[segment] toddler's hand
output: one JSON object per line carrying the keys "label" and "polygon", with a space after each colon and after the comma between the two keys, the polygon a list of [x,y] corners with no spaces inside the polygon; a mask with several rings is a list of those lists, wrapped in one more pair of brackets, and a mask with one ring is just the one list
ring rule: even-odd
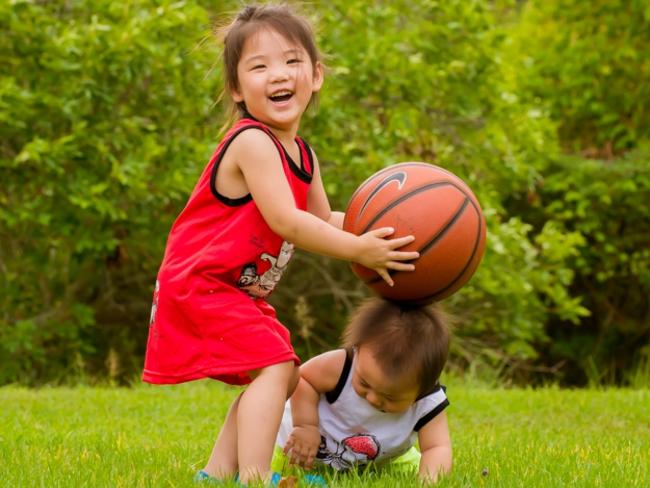
{"label": "toddler's hand", "polygon": [[411,235],[393,239],[385,239],[394,233],[394,229],[386,227],[370,231],[360,236],[363,241],[363,251],[361,252],[357,262],[368,268],[375,270],[391,287],[394,284],[391,278],[388,270],[405,271],[411,271],[415,269],[415,265],[402,262],[416,259],[419,257],[419,253],[415,251],[409,252],[395,250],[414,241],[415,237]]}
{"label": "toddler's hand", "polygon": [[309,425],[303,426],[295,426],[288,439],[284,448],[284,452],[289,458],[290,464],[297,464],[307,469],[310,469],[320,446],[321,438],[320,432],[317,426]]}

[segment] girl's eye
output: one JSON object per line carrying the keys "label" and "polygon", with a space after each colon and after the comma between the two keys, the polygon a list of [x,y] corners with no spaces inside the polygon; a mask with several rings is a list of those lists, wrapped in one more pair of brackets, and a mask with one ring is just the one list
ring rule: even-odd
{"label": "girl's eye", "polygon": [[256,65],[251,68],[251,70],[256,70],[265,68],[265,65],[259,64],[260,65]]}
{"label": "girl's eye", "polygon": [[292,58],[287,61],[287,64],[291,64],[300,63],[301,61],[301,59],[297,58]]}

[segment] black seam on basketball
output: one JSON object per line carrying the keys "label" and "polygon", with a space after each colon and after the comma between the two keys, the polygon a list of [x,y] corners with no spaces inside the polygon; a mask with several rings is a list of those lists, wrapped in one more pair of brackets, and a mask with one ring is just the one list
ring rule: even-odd
{"label": "black seam on basketball", "polygon": [[421,255],[425,253],[441,238],[442,238],[455,223],[465,211],[465,209],[470,201],[470,199],[466,197],[465,199],[454,215],[449,223],[435,236],[418,251]]}
{"label": "black seam on basketball", "polygon": [[445,292],[450,288],[455,285],[458,280],[462,277],[470,265],[473,261],[476,254],[477,249],[481,239],[482,223],[481,212],[473,202],[471,202],[477,214],[478,220],[477,238],[475,242],[474,247],[470,256],[465,265],[459,274],[444,288],[431,295],[420,298],[417,300],[435,300],[437,296],[441,295]]}
{"label": "black seam on basketball", "polygon": [[[481,217],[481,212],[477,205],[470,199],[469,199],[472,206],[476,212],[478,219],[478,231],[476,240],[470,257],[461,271],[448,285],[432,294],[426,296],[405,300],[407,302],[427,302],[432,300],[435,301],[437,297],[445,293],[450,288],[456,284],[459,279],[463,276],[469,266],[473,261],[479,244],[481,240],[481,233],[483,225],[483,221]],[[380,278],[375,278],[364,283],[368,284],[376,283],[380,281]],[[390,277],[399,272],[394,270],[389,272]]]}
{"label": "black seam on basketball", "polygon": [[[464,212],[468,204],[472,201],[467,196],[453,215],[437,233],[418,251],[422,255],[429,249],[450,230]],[[382,276],[377,276],[368,281],[364,282],[367,284],[373,284],[382,280]],[[390,275],[392,276],[401,271],[397,270],[391,270]],[[435,294],[439,294],[438,290]],[[420,298],[415,299],[419,300]]]}
{"label": "black seam on basketball", "polygon": [[396,165],[390,166],[383,169],[372,175],[362,182],[357,189],[352,195],[349,200],[350,203],[355,197],[370,181],[383,174],[392,170],[396,170],[398,171],[402,168],[410,167],[415,166],[422,166],[430,168],[435,168],[440,169],[445,172],[453,176],[453,174],[442,168],[426,163],[420,163],[415,162],[411,163],[399,163]]}
{"label": "black seam on basketball", "polygon": [[393,174],[386,177],[375,187],[367,198],[358,212],[356,217],[360,218],[367,207],[374,197],[385,187],[389,184],[394,181],[398,181],[399,185],[398,188],[400,191],[407,179],[407,173],[403,171],[398,171]]}
{"label": "black seam on basketball", "polygon": [[455,187],[460,190],[463,195],[467,196],[464,191],[452,182],[448,181],[442,181],[429,184],[415,189],[391,202],[378,213],[365,227],[361,232],[362,235],[367,232],[374,223],[378,220],[386,213],[403,201],[419,193],[441,186],[450,185]]}

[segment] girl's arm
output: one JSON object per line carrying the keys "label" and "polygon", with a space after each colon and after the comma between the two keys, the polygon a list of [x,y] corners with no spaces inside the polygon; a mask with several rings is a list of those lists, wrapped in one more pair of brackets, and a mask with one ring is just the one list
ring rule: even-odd
{"label": "girl's arm", "polygon": [[336,386],[342,372],[346,354],[345,350],[340,349],[321,354],[309,360],[300,367],[300,378],[299,383],[290,400],[293,424],[293,429],[284,447],[284,452],[288,454],[291,462],[305,467],[310,468],[317,453],[320,442],[318,407],[320,395],[333,390]]}
{"label": "girl's arm", "polygon": [[343,221],[345,214],[342,212],[332,211],[328,199],[326,192],[323,185],[319,167],[319,163],[315,153],[312,150],[312,157],[314,164],[313,175],[308,197],[308,211],[339,229],[342,229]]}
{"label": "girl's arm", "polygon": [[450,471],[452,466],[452,450],[448,424],[445,412],[441,412],[419,430],[419,444],[421,452],[421,457],[419,469],[419,476],[425,483],[433,483],[437,481],[440,475],[444,475]]}
{"label": "girl's arm", "polygon": [[[248,130],[241,133],[233,142],[228,150],[242,173],[247,186],[262,215],[272,230],[288,241],[307,251],[359,263],[375,271],[392,286],[393,282],[387,270],[409,271],[414,269],[413,265],[401,261],[414,260],[420,255],[416,252],[402,252],[395,250],[415,240],[412,235],[393,239],[383,239],[393,233],[394,229],[384,228],[374,230],[359,236],[341,230],[311,213],[298,209],[279,160],[280,156],[274,143],[264,132],[256,130]],[[320,206],[319,213],[324,210]]]}

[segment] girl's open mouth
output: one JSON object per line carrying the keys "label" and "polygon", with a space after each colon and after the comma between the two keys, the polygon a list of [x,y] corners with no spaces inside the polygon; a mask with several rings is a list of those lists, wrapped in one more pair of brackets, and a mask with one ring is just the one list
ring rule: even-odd
{"label": "girl's open mouth", "polygon": [[293,93],[289,91],[281,91],[276,93],[275,93],[269,97],[273,102],[283,102],[289,100],[293,95]]}

